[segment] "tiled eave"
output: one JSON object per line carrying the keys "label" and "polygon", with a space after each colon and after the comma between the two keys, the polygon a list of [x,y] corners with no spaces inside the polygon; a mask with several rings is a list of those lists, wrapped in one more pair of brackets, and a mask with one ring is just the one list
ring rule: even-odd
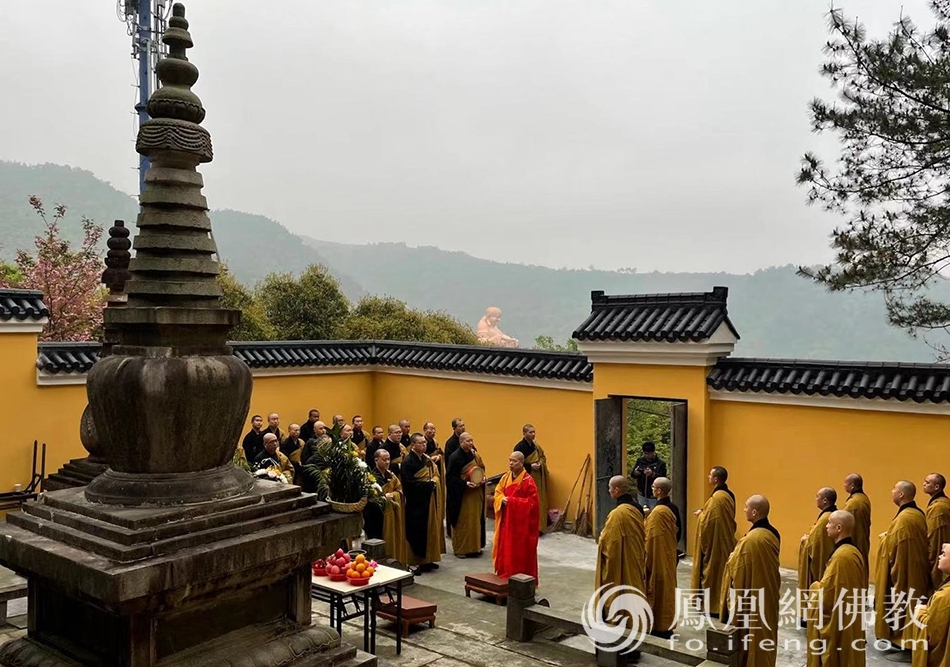
{"label": "tiled eave", "polygon": [[[592,367],[585,356],[576,353],[510,349],[488,347],[378,341],[290,341],[286,342],[232,342],[234,354],[246,362],[251,369],[292,369],[375,366],[552,380],[589,384],[593,377]],[[99,343],[40,343],[38,351],[37,368],[41,373],[53,376],[64,374],[85,374],[98,359]]]}
{"label": "tiled eave", "polygon": [[707,383],[711,390],[733,393],[768,395],[862,399],[889,402],[913,402],[919,404],[950,404],[950,365],[879,362],[849,362],[734,358],[720,360],[712,369],[707,378]]}

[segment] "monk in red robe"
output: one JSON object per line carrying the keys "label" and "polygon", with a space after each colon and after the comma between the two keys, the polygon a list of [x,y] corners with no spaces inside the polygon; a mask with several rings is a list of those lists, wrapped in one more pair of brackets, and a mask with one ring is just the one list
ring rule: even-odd
{"label": "monk in red robe", "polygon": [[509,468],[496,487],[494,497],[495,526],[492,554],[495,574],[503,579],[515,574],[524,574],[538,580],[538,565],[537,552],[540,503],[538,491],[534,480],[524,469],[524,455],[520,452],[513,452],[508,459]]}

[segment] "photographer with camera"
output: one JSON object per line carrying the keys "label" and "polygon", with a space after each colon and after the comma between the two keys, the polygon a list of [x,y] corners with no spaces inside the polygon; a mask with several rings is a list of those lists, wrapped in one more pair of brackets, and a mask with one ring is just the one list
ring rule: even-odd
{"label": "photographer with camera", "polygon": [[642,446],[643,455],[636,461],[632,476],[637,492],[637,502],[641,507],[652,509],[657,505],[657,500],[653,497],[652,486],[655,479],[667,477],[667,467],[665,462],[657,457],[655,444],[650,441],[645,441]]}

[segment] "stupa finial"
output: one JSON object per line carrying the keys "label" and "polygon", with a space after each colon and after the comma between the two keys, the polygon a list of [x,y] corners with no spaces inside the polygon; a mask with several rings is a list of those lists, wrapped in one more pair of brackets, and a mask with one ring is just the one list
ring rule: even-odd
{"label": "stupa finial", "polygon": [[102,283],[110,290],[110,296],[119,296],[124,294],[125,284],[129,276],[128,269],[131,257],[130,250],[132,244],[129,238],[131,233],[122,220],[115,220],[113,227],[108,230],[109,238],[107,242],[108,251],[105,260],[106,268],[102,275]]}
{"label": "stupa finial", "polygon": [[186,50],[193,47],[194,43],[188,29],[189,24],[185,17],[185,7],[177,2],[173,7],[172,16],[162,41],[169,46],[169,55],[156,65],[156,74],[163,85],[150,98],[147,104],[147,109],[151,118],[174,118],[200,124],[205,116],[205,111],[199,98],[191,89],[199,77],[198,68],[187,59]]}

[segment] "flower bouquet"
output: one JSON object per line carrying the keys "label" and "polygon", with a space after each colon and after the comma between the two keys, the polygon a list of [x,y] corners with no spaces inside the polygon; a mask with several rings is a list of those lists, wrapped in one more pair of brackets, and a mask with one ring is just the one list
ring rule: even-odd
{"label": "flower bouquet", "polygon": [[360,457],[356,446],[351,443],[336,443],[329,441],[319,447],[308,464],[302,467],[301,474],[308,479],[321,500],[326,500],[336,511],[353,513],[362,511],[368,502],[382,506],[385,500],[379,485],[364,460]]}

